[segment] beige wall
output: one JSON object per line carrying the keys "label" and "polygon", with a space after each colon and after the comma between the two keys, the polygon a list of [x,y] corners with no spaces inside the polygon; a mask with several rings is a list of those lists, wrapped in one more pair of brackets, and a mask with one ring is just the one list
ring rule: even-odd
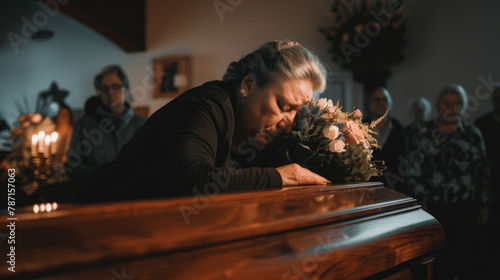
{"label": "beige wall", "polygon": [[[6,36],[10,32],[20,32],[23,23],[21,17],[31,18],[40,8],[36,1],[26,0],[20,1],[8,0],[3,2],[0,12],[0,112],[7,116],[8,122],[13,122],[18,113],[15,104],[25,94],[34,108],[36,96],[54,80],[63,88],[71,92],[66,101],[74,108],[81,108],[88,97],[94,94],[92,83],[94,75],[104,66],[111,63],[121,63],[130,77],[132,91],[137,97],[135,102],[149,105],[153,111],[165,104],[169,99],[153,99],[151,69],[152,59],[171,54],[186,54],[192,57],[192,85],[196,86],[206,81],[220,78],[230,62],[253,50],[265,41],[286,38],[299,41],[304,45],[316,50],[320,58],[328,64],[333,71],[339,71],[329,60],[327,41],[316,29],[332,24],[329,9],[334,0],[219,0],[225,3],[240,3],[231,11],[226,11],[221,20],[211,0],[147,0],[147,45],[147,52],[127,53],[99,34],[69,17],[59,14],[49,20],[45,27],[55,32],[54,38],[47,41],[32,41],[20,46],[20,51],[15,53]],[[478,85],[477,77],[492,75],[493,80],[500,80],[500,58],[497,54],[499,48],[500,18],[494,14],[500,9],[500,1],[490,0],[473,1],[465,0],[447,0],[439,1],[422,0],[410,2],[409,7],[406,60],[392,69],[394,74],[387,84],[394,98],[393,114],[404,123],[408,122],[406,104],[411,98],[422,95],[433,101],[435,94],[447,83],[462,83],[471,96]],[[492,109],[489,101],[482,101],[472,113],[469,121]],[[362,85],[354,84],[352,105],[360,106]]]}
{"label": "beige wall", "polygon": [[220,17],[213,5],[213,1],[201,1],[197,0],[177,1],[149,0],[147,4],[147,46],[149,58],[171,54],[187,54],[192,56],[192,85],[199,85],[207,81],[221,78],[230,62],[238,59],[243,55],[255,49],[265,41],[280,39],[289,39],[299,41],[304,45],[316,50],[321,59],[327,61],[328,57],[326,41],[318,31],[316,27],[329,25],[328,18],[331,1],[280,0],[268,1],[232,0],[234,1],[220,0],[224,3],[241,3],[233,7],[233,11],[225,11]]}

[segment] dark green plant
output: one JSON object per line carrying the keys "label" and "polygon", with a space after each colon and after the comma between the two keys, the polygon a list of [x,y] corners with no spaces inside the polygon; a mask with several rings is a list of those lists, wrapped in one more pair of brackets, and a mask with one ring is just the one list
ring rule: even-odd
{"label": "dark green plant", "polygon": [[354,80],[363,83],[370,83],[374,80],[385,81],[391,74],[390,67],[404,60],[403,50],[406,44],[405,36],[406,28],[404,7],[402,4],[396,7],[389,3],[394,2],[379,0],[372,1],[364,0],[358,1],[345,0],[334,2],[331,8],[333,25],[328,28],[319,28],[320,32],[325,35],[327,40],[330,44],[330,52],[333,60],[343,68],[352,72]]}

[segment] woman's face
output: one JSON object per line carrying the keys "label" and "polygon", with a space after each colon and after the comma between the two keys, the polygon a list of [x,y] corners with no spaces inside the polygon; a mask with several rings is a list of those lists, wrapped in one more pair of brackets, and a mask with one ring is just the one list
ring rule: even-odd
{"label": "woman's face", "polygon": [[439,103],[439,112],[441,120],[445,122],[449,123],[458,122],[459,114],[461,110],[463,105],[462,100],[458,94],[454,93],[445,93]]}
{"label": "woman's face", "polygon": [[377,89],[372,93],[371,100],[371,108],[375,118],[378,118],[384,114],[387,110],[389,106],[388,105],[388,99],[385,93],[381,89]]}
{"label": "woman's face", "polygon": [[416,122],[423,122],[425,121],[424,112],[423,108],[417,105],[413,105],[411,108],[411,115],[413,120],[411,121]]}
{"label": "woman's face", "polygon": [[278,136],[283,132],[290,133],[292,129],[294,118],[299,109],[303,106],[305,102],[311,99],[313,94],[313,87],[311,81],[307,80],[291,79],[279,79],[275,82],[265,87],[259,87],[255,82],[252,75],[250,73],[242,82],[241,88],[247,91],[243,98],[235,130],[236,139],[240,141],[248,141],[248,137],[253,138],[260,146],[265,146]]}
{"label": "woman's face", "polygon": [[98,93],[102,101],[103,105],[110,109],[114,113],[119,113],[123,111],[125,102],[125,88],[119,76],[113,73],[109,73],[103,77],[100,85],[97,89],[97,93]]}

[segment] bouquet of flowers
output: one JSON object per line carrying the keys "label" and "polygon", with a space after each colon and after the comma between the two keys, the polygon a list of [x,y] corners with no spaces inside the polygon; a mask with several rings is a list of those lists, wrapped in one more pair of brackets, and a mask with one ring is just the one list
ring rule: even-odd
{"label": "bouquet of flowers", "polygon": [[372,149],[379,147],[376,140],[372,135],[377,133],[371,129],[386,116],[385,115],[369,124],[361,122],[362,112],[358,109],[349,113],[343,112],[338,102],[334,105],[332,101],[323,98],[316,101],[309,101],[300,109],[294,121],[294,126],[291,134],[283,135],[278,150],[278,164],[285,164],[296,163],[324,177],[333,182],[352,182],[367,181],[373,176],[381,176],[385,168],[384,162],[372,160]]}

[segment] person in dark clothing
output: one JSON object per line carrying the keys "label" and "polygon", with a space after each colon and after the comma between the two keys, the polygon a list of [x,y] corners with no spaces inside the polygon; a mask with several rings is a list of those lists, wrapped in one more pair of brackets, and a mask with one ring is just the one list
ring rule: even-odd
{"label": "person in dark clothing", "polygon": [[252,162],[254,154],[263,149],[282,133],[291,131],[294,117],[303,104],[313,96],[313,90],[322,91],[325,87],[325,68],[313,53],[296,43],[285,41],[275,41],[266,43],[237,62],[231,63],[223,77],[223,81],[212,81],[187,91],[154,113],[123,148],[114,161],[100,166],[75,188],[74,202],[94,202],[180,196],[204,194],[208,196],[223,192],[275,188],[304,184],[327,184],[326,179],[295,164],[278,167],[255,167],[241,168],[231,160],[231,153],[243,155],[248,162]]}
{"label": "person in dark clothing", "polygon": [[431,104],[426,98],[422,97],[417,98],[413,99],[408,103],[409,114],[411,118],[411,123],[407,126],[404,129],[407,142],[406,141],[406,146],[410,148],[412,139],[408,139],[410,135],[418,135],[424,127],[431,113]]}
{"label": "person in dark clothing", "polygon": [[[500,139],[500,85],[497,85],[493,91],[492,97],[493,111],[477,119],[475,122],[476,127],[480,130],[484,140],[486,151],[491,167],[491,174],[500,174],[500,145],[499,147]],[[491,176],[490,187],[490,203],[492,207],[491,212],[491,216],[492,222],[500,223],[500,176]]]}
{"label": "person in dark clothing", "polygon": [[483,277],[485,271],[483,265],[490,258],[482,252],[483,230],[489,219],[489,190],[490,172],[483,139],[480,130],[463,120],[463,116],[466,111],[468,100],[467,94],[461,85],[454,84],[444,87],[438,95],[436,106],[439,118],[427,122],[421,131],[416,135],[411,135],[413,146],[409,148],[408,165],[409,176],[407,182],[412,194],[422,205],[424,209],[438,220],[444,228],[446,244],[438,256],[435,265],[435,279],[487,279]]}
{"label": "person in dark clothing", "polygon": [[500,222],[500,177],[495,175],[500,173],[500,148],[498,143],[500,143],[500,84],[497,84],[493,89],[491,101],[493,105],[493,111],[477,119],[475,122],[476,127],[480,130],[484,140],[486,152],[490,165],[490,182],[489,186],[490,202],[490,213],[489,222],[485,227],[486,236],[484,244],[485,251],[484,258],[486,271],[494,272],[500,260],[498,253],[500,249],[500,241],[498,238],[498,226]]}
{"label": "person in dark clothing", "polygon": [[102,69],[100,73],[96,75],[94,82],[94,86],[101,102],[93,102],[94,105],[86,106],[86,111],[84,116],[75,123],[71,140],[66,157],[65,168],[69,176],[74,179],[79,180],[92,171],[101,164],[111,161],[115,159],[119,151],[129,140],[137,129],[145,122],[146,118],[135,114],[130,105],[125,102],[126,95],[129,88],[129,82],[125,73],[121,67],[117,65],[111,65]]}
{"label": "person in dark clothing", "polygon": [[86,115],[92,114],[96,112],[99,107],[102,106],[102,102],[100,97],[97,95],[95,95],[88,98],[85,103],[84,108],[83,114]]}
{"label": "person in dark clothing", "polygon": [[[374,131],[378,133],[374,136],[381,148],[373,150],[373,160],[384,161],[387,168],[383,176],[376,177],[372,177],[370,181],[381,181],[388,187],[404,193],[408,193],[405,185],[405,181],[399,174],[398,168],[401,160],[405,158],[406,150],[404,129],[401,123],[388,113],[374,128]],[[370,122],[381,118],[386,112],[392,108],[392,99],[387,89],[383,88],[377,88],[371,93],[370,106],[371,117],[364,120],[366,122]]]}

